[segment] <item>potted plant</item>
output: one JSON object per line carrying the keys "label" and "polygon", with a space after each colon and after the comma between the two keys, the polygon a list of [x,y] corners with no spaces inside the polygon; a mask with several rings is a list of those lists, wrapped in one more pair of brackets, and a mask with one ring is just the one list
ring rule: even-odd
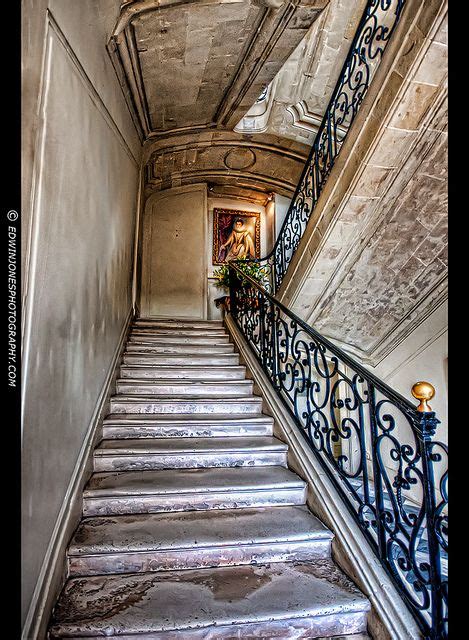
{"label": "potted plant", "polygon": [[[247,258],[243,258],[236,260],[236,266],[247,275],[264,286],[269,273],[268,267]],[[218,268],[214,270],[214,277],[217,279],[216,286],[228,290],[230,285],[230,280],[229,263],[225,263]],[[230,300],[228,295],[216,300],[217,305],[223,303],[229,309]],[[241,282],[241,287],[245,288],[249,283],[247,279],[243,279]],[[257,298],[254,300],[250,299],[254,306],[257,306]]]}

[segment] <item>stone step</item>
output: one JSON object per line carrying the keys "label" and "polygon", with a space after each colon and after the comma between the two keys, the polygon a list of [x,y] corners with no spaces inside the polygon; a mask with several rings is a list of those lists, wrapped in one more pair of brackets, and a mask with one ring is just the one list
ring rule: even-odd
{"label": "stone step", "polygon": [[146,471],[105,472],[93,474],[84,491],[83,508],[84,516],[104,516],[126,514],[222,509],[248,508],[281,505],[298,505],[306,503],[306,482],[283,466],[257,467],[190,469]]}
{"label": "stone step", "polygon": [[331,560],[322,560],[311,563],[276,563],[255,566],[249,565],[177,571],[72,578],[67,583],[55,608],[49,633],[51,640],[76,637],[89,638],[97,636],[125,640],[132,638],[177,640],[175,638],[216,640],[231,638],[317,638],[364,632],[366,628],[369,603],[356,588],[338,569]]}
{"label": "stone step", "polygon": [[275,438],[267,436],[235,438],[224,437],[220,438],[192,438],[103,440],[98,448],[94,450],[94,472],[170,469],[184,469],[255,466],[286,466],[287,445]]}
{"label": "stone step", "polygon": [[147,343],[151,344],[156,342],[163,344],[179,344],[202,345],[224,344],[229,343],[229,338],[228,334],[224,334],[209,336],[195,336],[177,333],[173,335],[163,335],[131,332],[129,336],[129,343]]}
{"label": "stone step", "polygon": [[192,380],[178,381],[161,379],[156,381],[124,379],[118,379],[116,383],[116,389],[118,394],[134,395],[177,396],[181,397],[188,396],[196,397],[233,398],[248,396],[252,396],[253,390],[253,382],[249,380],[225,381],[208,381]]}
{"label": "stone step", "polygon": [[234,353],[234,345],[230,343],[224,344],[201,345],[193,344],[168,344],[156,343],[127,343],[126,349],[126,353],[131,354],[135,353],[176,354],[227,354]]}
{"label": "stone step", "polygon": [[239,353],[217,354],[206,354],[202,353],[194,354],[161,354],[149,353],[145,354],[127,353],[123,357],[123,363],[131,365],[154,365],[187,366],[198,365],[206,367],[214,366],[239,365]]}
{"label": "stone step", "polygon": [[202,329],[205,328],[224,328],[223,320],[208,320],[186,319],[170,319],[145,317],[147,318],[138,318],[132,322],[132,327],[144,327],[167,328],[189,329],[194,328]]}
{"label": "stone step", "polygon": [[138,327],[134,327],[129,331],[129,336],[143,336],[152,338],[165,337],[186,337],[190,339],[201,338],[225,338],[229,335],[225,329],[221,327],[212,329],[206,328],[199,329],[195,328],[190,329],[170,328]]}
{"label": "stone step", "polygon": [[174,396],[164,397],[117,395],[112,397],[110,401],[111,413],[125,413],[190,414],[199,414],[222,415],[233,413],[240,414],[249,414],[262,413],[262,397],[246,396],[241,399],[233,398],[225,398],[221,399],[197,397],[186,397],[182,398]]}
{"label": "stone step", "polygon": [[75,533],[68,550],[69,576],[117,573],[134,573],[198,568],[269,562],[310,561],[329,557],[333,534],[303,506],[211,511],[206,513],[196,511],[180,513],[156,514],[142,514],[109,518],[98,517],[83,520]]}
{"label": "stone step", "polygon": [[122,365],[120,371],[120,378],[140,380],[145,379],[155,381],[159,379],[172,380],[182,380],[186,379],[193,380],[244,380],[246,375],[246,367],[237,365],[215,366],[205,367],[195,365],[189,366],[179,366],[173,367],[169,365],[158,365],[154,366],[136,365],[132,366]]}
{"label": "stone step", "polygon": [[161,438],[180,437],[186,438],[209,437],[220,437],[227,436],[232,437],[273,435],[273,418],[262,414],[246,415],[238,415],[234,414],[214,416],[174,414],[169,416],[163,416],[147,414],[126,414],[112,414],[106,417],[103,422],[103,438],[108,439],[139,438]]}

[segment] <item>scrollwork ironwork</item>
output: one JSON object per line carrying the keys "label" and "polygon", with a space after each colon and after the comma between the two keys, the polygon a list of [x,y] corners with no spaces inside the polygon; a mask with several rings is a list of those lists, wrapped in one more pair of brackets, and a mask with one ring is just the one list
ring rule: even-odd
{"label": "scrollwork ironwork", "polygon": [[343,497],[344,501],[418,622],[426,638],[447,638],[447,568],[448,532],[447,445],[433,439],[439,422],[433,412],[419,412],[414,406],[287,309],[260,284],[242,272],[234,263],[230,263],[230,304],[231,314],[279,396],[290,412],[304,438]]}

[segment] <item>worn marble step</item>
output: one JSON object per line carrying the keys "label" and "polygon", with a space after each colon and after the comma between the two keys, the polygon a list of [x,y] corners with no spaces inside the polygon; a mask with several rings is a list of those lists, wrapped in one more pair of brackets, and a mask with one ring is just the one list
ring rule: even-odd
{"label": "worn marble step", "polygon": [[276,438],[268,436],[258,436],[254,437],[232,438],[227,437],[217,438],[192,438],[103,440],[98,448],[94,449],[94,471],[123,471],[163,469],[185,469],[226,467],[265,466],[269,465],[286,466],[286,457],[288,446]]}
{"label": "worn marble step", "polygon": [[155,365],[190,366],[197,365],[207,367],[214,366],[239,365],[239,353],[214,354],[196,353],[171,354],[155,353],[125,353],[123,357],[123,363],[131,365]]}
{"label": "worn marble step", "polygon": [[191,329],[221,329],[225,327],[222,320],[188,320],[152,318],[140,318],[132,321],[132,328],[143,327],[156,328],[160,329],[165,328],[182,330]]}
{"label": "worn marble step", "polygon": [[183,638],[213,640],[223,638],[315,638],[364,632],[366,628],[369,603],[351,582],[338,569],[331,560],[324,559],[309,563],[276,563],[255,566],[247,565],[219,568],[74,578],[68,581],[57,604],[49,633],[51,639],[80,637],[89,638],[105,636],[122,640],[133,638],[176,640]]}
{"label": "worn marble step", "polygon": [[244,380],[246,375],[246,367],[239,365],[233,365],[204,367],[195,365],[183,366],[157,365],[153,366],[137,365],[122,365],[120,369],[120,379],[136,379],[140,380],[145,379],[156,381],[159,379],[172,380],[183,380],[187,379],[192,380]]}
{"label": "worn marble step", "polygon": [[206,335],[191,335],[176,333],[173,335],[152,334],[132,331],[129,336],[129,343],[146,343],[150,344],[154,343],[169,344],[179,344],[202,345],[225,344],[229,343],[229,335],[226,333],[222,333],[208,336]]}
{"label": "worn marble step", "polygon": [[306,482],[283,466],[260,467],[220,468],[112,472],[94,473],[84,490],[83,509],[84,516],[103,516],[125,514],[245,508],[280,505],[297,505],[306,503]]}
{"label": "worn marble step", "polygon": [[128,343],[126,347],[126,353],[131,353],[180,354],[196,354],[200,353],[205,354],[225,354],[234,353],[234,345],[230,343],[224,344],[201,345],[191,344],[171,344],[149,343]]}
{"label": "worn marble step", "polygon": [[304,505],[268,508],[224,510],[207,512],[189,512],[162,514],[142,514],[126,516],[88,518],[82,521],[74,535],[68,550],[69,576],[129,573],[209,567],[268,562],[310,561],[329,557],[333,535]]}
{"label": "worn marble step", "polygon": [[180,397],[189,396],[193,396],[223,398],[237,398],[247,396],[252,396],[253,390],[253,382],[249,380],[221,381],[210,381],[192,380],[178,381],[161,379],[156,381],[124,379],[118,379],[116,383],[116,389],[118,394],[135,395],[176,396]]}
{"label": "worn marble step", "polygon": [[233,413],[240,414],[249,414],[262,413],[262,397],[246,396],[241,399],[235,398],[222,398],[186,397],[182,398],[174,396],[166,397],[116,395],[111,398],[110,403],[111,413],[131,413],[184,414],[199,414],[222,415]]}
{"label": "worn marble step", "polygon": [[267,436],[273,434],[273,418],[262,414],[246,415],[238,415],[234,414],[213,416],[175,414],[171,415],[131,414],[110,414],[103,420],[103,439],[139,438],[168,438],[172,437],[195,438],[221,437],[226,436],[234,437],[251,436]]}
{"label": "worn marble step", "polygon": [[152,339],[159,338],[175,338],[182,337],[190,339],[203,339],[208,338],[210,339],[225,338],[229,335],[224,328],[205,328],[199,329],[195,328],[189,329],[165,328],[139,327],[130,329],[129,336],[142,337],[147,337]]}

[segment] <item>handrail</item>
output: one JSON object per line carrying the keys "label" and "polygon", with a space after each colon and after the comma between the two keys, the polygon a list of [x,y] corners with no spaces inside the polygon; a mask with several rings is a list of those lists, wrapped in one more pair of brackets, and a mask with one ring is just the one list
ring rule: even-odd
{"label": "handrail", "polygon": [[236,262],[231,261],[229,266],[235,270],[242,278],[260,291],[265,297],[293,320],[304,330],[312,336],[321,341],[326,347],[343,361],[353,367],[356,372],[369,379],[378,389],[406,407],[408,411],[415,412],[415,407],[410,401],[390,387],[371,372],[356,361],[340,348],[323,336],[316,330],[305,322],[265,289],[261,284],[237,267]]}
{"label": "handrail", "polygon": [[413,395],[422,400],[418,408],[294,314],[232,260],[229,264],[230,284],[230,313],[280,398],[291,414],[303,436],[323,467],[418,623],[425,638],[440,640],[447,638],[447,574],[448,498],[447,445],[433,439],[440,421],[425,401],[432,397],[432,385],[414,385]]}
{"label": "handrail", "polygon": [[[288,210],[273,248],[265,257],[255,260],[268,264],[272,273],[271,285],[272,291],[277,291],[282,281],[329,175],[332,167],[358,111],[386,46],[400,18],[406,0],[368,0],[368,1],[335,86]],[[339,128],[341,133],[337,135]]]}

